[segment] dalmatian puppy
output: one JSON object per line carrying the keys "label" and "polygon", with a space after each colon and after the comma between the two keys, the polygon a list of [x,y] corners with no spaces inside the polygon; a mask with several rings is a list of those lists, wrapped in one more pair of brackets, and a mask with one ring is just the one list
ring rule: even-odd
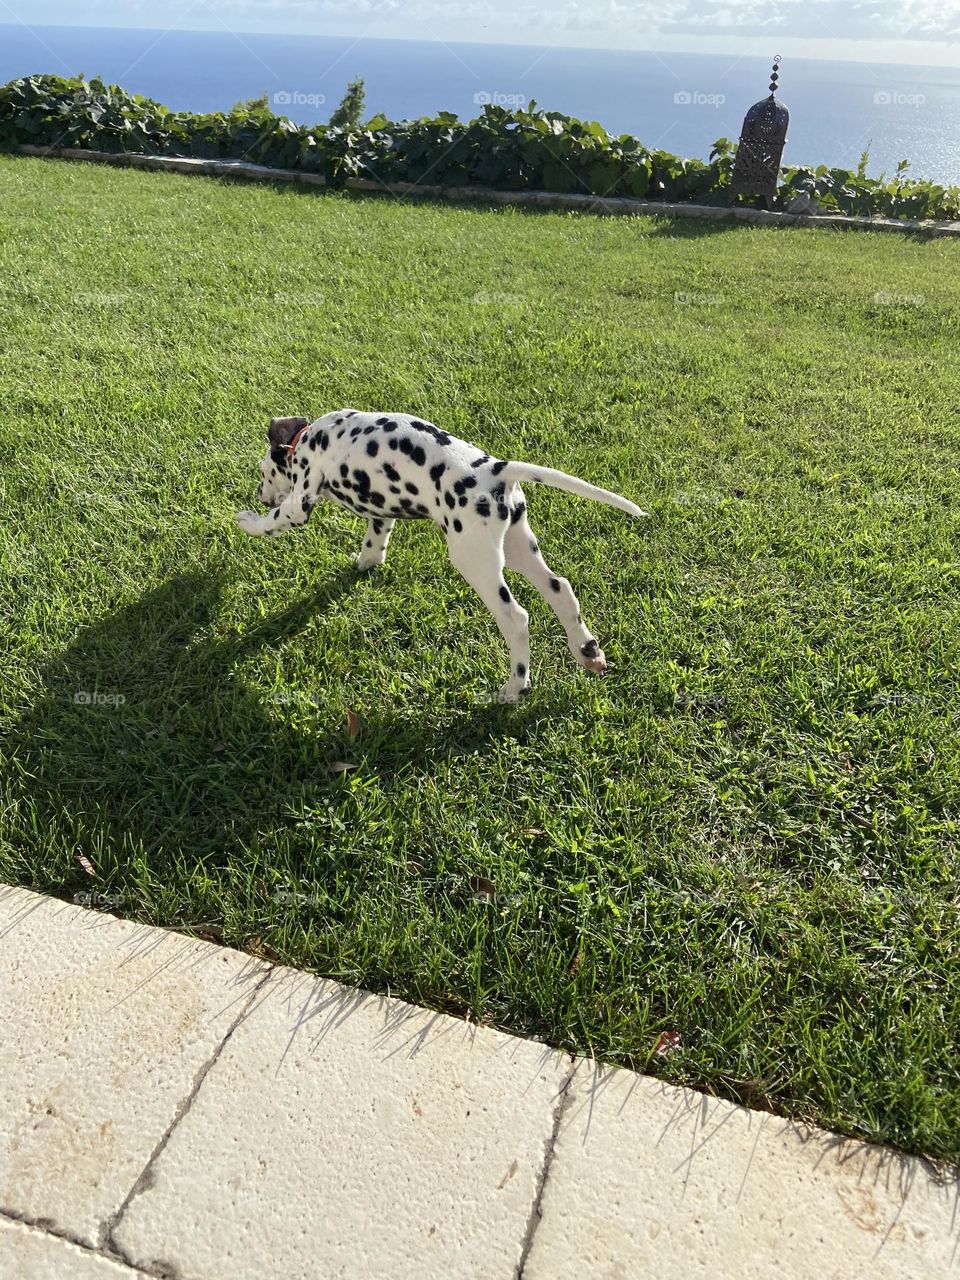
{"label": "dalmatian puppy", "polygon": [[360,571],[384,564],[391,532],[397,519],[431,519],[445,535],[450,560],[489,608],[510,650],[510,676],[499,692],[500,702],[511,703],[530,691],[528,613],[512,596],[503,576],[505,566],[526,577],[556,613],[575,659],[586,670],[600,674],[606,670],[605,656],[581,617],[578,601],[568,581],[554,573],[544,559],[528,521],[521,482],[540,483],[608,504],[639,518],[648,514],[625,498],[557,470],[493,457],[430,423],[404,413],[373,413],[344,408],[311,422],[302,416],[272,419],[257,494],[268,514],[240,510],[236,518],[241,529],[253,536],[272,536],[306,523],[317,501],[331,500],[367,521],[366,535],[355,565]]}

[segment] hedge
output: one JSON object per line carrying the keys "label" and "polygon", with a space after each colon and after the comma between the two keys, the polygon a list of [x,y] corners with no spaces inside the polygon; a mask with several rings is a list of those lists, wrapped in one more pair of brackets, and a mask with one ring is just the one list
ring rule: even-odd
{"label": "hedge", "polygon": [[[268,166],[318,172],[334,187],[355,176],[396,183],[627,196],[671,202],[727,203],[736,146],[723,137],[712,146],[709,163],[648,149],[630,134],[611,135],[599,124],[531,107],[512,111],[488,104],[478,118],[464,122],[452,113],[394,123],[381,114],[359,126],[299,125],[259,104],[240,104],[228,113],[174,112],[155,101],[101,81],[42,75],[19,78],[0,88],[0,148],[10,150],[21,144],[191,157],[245,159]],[[783,168],[776,203],[781,208],[802,191],[817,197],[823,208],[845,214],[907,218],[960,219],[960,189],[907,178],[907,162],[901,162],[893,179],[868,177],[866,154],[857,169],[790,167]]]}

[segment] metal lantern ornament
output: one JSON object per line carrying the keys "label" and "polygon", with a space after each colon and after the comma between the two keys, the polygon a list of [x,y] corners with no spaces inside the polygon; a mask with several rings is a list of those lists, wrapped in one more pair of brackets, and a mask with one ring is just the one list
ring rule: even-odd
{"label": "metal lantern ornament", "polygon": [[781,59],[779,54],[774,57],[769,96],[753,105],[748,111],[744,119],[733,173],[730,200],[731,205],[738,196],[761,195],[769,208],[776,192],[782,153],[786,141],[789,113],[785,105],[775,97]]}

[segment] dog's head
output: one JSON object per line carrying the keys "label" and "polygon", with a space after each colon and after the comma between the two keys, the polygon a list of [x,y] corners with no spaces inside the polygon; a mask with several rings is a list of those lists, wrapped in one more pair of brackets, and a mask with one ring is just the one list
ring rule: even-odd
{"label": "dog's head", "polygon": [[308,418],[296,416],[275,418],[271,420],[268,433],[269,447],[260,465],[261,479],[256,496],[268,509],[277,508],[290,491],[292,486],[290,458],[291,446],[296,437],[310,422]]}

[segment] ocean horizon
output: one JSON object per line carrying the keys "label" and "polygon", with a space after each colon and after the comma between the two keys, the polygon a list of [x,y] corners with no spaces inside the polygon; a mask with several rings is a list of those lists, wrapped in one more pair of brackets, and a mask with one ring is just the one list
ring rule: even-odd
{"label": "ocean horizon", "polygon": [[[766,94],[772,57],[733,57],[696,54],[337,37],[94,27],[26,27],[0,24],[0,84],[26,74],[93,75],[185,111],[228,110],[236,101],[267,94],[273,110],[305,125],[328,120],[351,78],[363,77],[366,87],[366,114],[408,119],[450,110],[465,120],[479,114],[486,101],[510,107],[531,104],[600,123],[612,133],[631,133],[647,146],[705,160],[717,137],[738,138],[745,109]],[[793,59],[782,62],[779,94],[791,115],[784,163],[855,167],[862,152],[869,151],[869,172],[892,174],[901,158],[909,161],[911,176],[960,185],[960,69]]]}

